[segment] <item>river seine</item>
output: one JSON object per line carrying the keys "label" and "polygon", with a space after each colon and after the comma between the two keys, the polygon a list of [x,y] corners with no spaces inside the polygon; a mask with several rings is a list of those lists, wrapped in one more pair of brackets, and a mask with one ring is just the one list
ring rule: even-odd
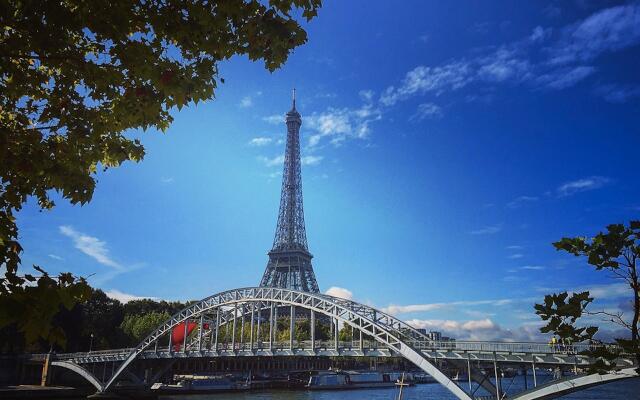
{"label": "river seine", "polygon": [[[297,391],[275,390],[260,392],[246,392],[202,395],[177,396],[172,398],[191,400],[209,399],[214,400],[331,400],[335,399],[346,400],[396,400],[398,393],[397,388],[386,388],[384,389],[367,389],[336,391]],[[588,389],[564,396],[558,399],[567,400],[640,400],[640,377],[628,380],[609,384]],[[457,400],[454,396],[448,393],[445,388],[438,384],[421,384],[404,389],[403,400]],[[517,377],[511,384],[507,378],[503,383],[503,387],[508,393],[523,385],[524,381]]]}

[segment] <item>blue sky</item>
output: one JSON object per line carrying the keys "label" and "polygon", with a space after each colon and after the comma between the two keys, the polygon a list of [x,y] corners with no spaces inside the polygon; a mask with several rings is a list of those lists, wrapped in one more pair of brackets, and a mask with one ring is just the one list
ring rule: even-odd
{"label": "blue sky", "polygon": [[605,274],[591,271],[582,260],[556,252],[550,244],[563,236],[595,234],[607,224],[640,218],[640,187],[638,157],[640,137],[640,3],[575,1],[557,2],[404,2],[327,1],[318,18],[308,25],[309,44],[297,49],[283,68],[271,74],[261,65],[240,57],[220,65],[224,80],[214,100],[174,112],[175,122],[167,132],[130,132],[147,146],[145,161],[100,173],[93,202],[80,208],[58,200],[54,211],[40,213],[32,202],[19,216],[25,265],[39,264],[52,271],[72,271],[121,300],[138,296],[168,299],[197,299],[230,288],[258,285],[273,238],[279,201],[284,132],[283,115],[290,107],[290,90],[296,86],[302,119],[303,173],[307,234],[320,289],[380,307],[420,327],[439,329],[461,338],[535,340],[538,324],[531,305],[549,291],[591,289],[599,299],[598,308],[624,309],[625,288]]}

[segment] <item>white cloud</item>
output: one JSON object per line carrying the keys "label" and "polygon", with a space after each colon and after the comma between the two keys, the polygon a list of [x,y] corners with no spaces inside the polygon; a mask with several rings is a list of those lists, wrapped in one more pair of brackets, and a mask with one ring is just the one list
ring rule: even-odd
{"label": "white cloud", "polygon": [[370,90],[361,90],[359,93],[359,95],[362,101],[366,103],[371,103],[373,100],[375,93],[374,91]]}
{"label": "white cloud", "polygon": [[272,138],[266,137],[255,137],[250,140],[248,144],[251,146],[259,147],[261,146],[265,146],[271,143],[272,142]]}
{"label": "white cloud", "polygon": [[589,291],[591,296],[597,299],[610,299],[628,296],[632,295],[631,294],[631,290],[629,286],[625,283],[613,283],[611,284],[593,285],[580,287],[574,291],[576,292]]}
{"label": "white cloud", "polygon": [[514,254],[510,255],[507,257],[510,259],[518,259],[524,257],[523,254],[519,253]]}
{"label": "white cloud", "polygon": [[253,105],[253,101],[251,96],[244,96],[246,97],[242,98],[239,104],[239,107],[242,108],[247,108],[252,106]]}
{"label": "white cloud", "polygon": [[545,266],[537,265],[526,265],[521,267],[520,268],[520,269],[525,270],[543,270],[547,268]]}
{"label": "white cloud", "polygon": [[596,94],[602,96],[607,102],[614,103],[624,103],[631,99],[640,97],[640,86],[627,86],[615,84],[608,84],[606,85],[601,85],[595,90]]}
{"label": "white cloud", "polygon": [[262,156],[258,157],[258,159],[264,163],[266,167],[273,167],[283,165],[285,159],[284,155],[280,155],[273,158],[270,158]]}
{"label": "white cloud", "polygon": [[523,249],[523,246],[517,245],[509,245],[511,246],[507,246],[506,249],[513,250],[519,250]]}
{"label": "white cloud", "polygon": [[91,257],[101,264],[121,270],[122,266],[110,257],[106,242],[102,241],[95,237],[90,236],[77,231],[70,226],[60,226],[59,229],[62,234],[71,238],[76,248],[85,254]]}
{"label": "white cloud", "polygon": [[442,116],[442,108],[436,104],[432,103],[421,103],[418,107],[416,114],[411,118],[421,120],[438,118]]}
{"label": "white cloud", "polygon": [[598,189],[604,186],[610,182],[610,179],[602,176],[590,176],[592,177],[583,178],[576,180],[567,182],[561,185],[557,189],[557,193],[558,197],[564,197],[572,195],[576,193],[592,190]]}
{"label": "white cloud", "polygon": [[[631,294],[629,285],[625,283],[611,283],[609,284],[584,285],[567,291],[576,293],[587,291],[597,300],[602,300],[617,299],[623,297],[627,297]],[[555,287],[537,287],[536,291],[545,293],[566,291],[568,290]]]}
{"label": "white cloud", "polygon": [[388,86],[382,93],[379,99],[380,104],[387,107],[417,95],[439,96],[443,93],[457,91],[475,84],[485,83],[485,88],[492,89],[490,83],[526,84],[534,89],[542,87],[553,90],[562,90],[577,84],[596,72],[596,67],[586,64],[602,53],[616,51],[640,43],[640,2],[624,6],[613,7],[597,12],[585,19],[560,30],[554,42],[550,42],[554,32],[551,28],[537,26],[530,35],[520,40],[498,46],[490,46],[476,50],[474,56],[454,59],[440,65],[420,65],[407,72],[400,84]]}
{"label": "white cloud", "polygon": [[536,26],[533,31],[529,38],[532,42],[541,42],[545,40],[550,37],[552,32],[552,28],[544,28],[540,26]]}
{"label": "white cloud", "polygon": [[380,98],[380,102],[386,106],[390,106],[415,94],[433,93],[438,95],[446,91],[459,89],[465,86],[472,80],[471,76],[472,70],[468,62],[464,61],[456,61],[445,65],[433,67],[425,66],[419,66],[408,72],[405,77],[401,85],[397,88],[391,86],[387,88]]}
{"label": "white cloud", "polygon": [[477,60],[478,64],[478,68],[477,75],[479,79],[490,82],[503,82],[509,80],[520,81],[530,77],[532,67],[528,61],[519,57],[516,49],[503,46],[493,53]]}
{"label": "white cloud", "polygon": [[326,289],[325,294],[335,297],[344,298],[342,299],[351,300],[353,299],[353,294],[350,290],[343,288],[335,286],[331,286],[327,291]]}
{"label": "white cloud", "polygon": [[430,319],[425,320],[417,319],[406,320],[408,324],[416,328],[440,331],[445,335],[461,340],[482,341],[545,341],[544,337],[539,331],[539,327],[543,324],[537,321],[519,326],[512,329],[508,328],[504,328],[489,318],[463,321]]}
{"label": "white cloud", "polygon": [[55,254],[48,254],[48,258],[49,257],[53,259],[61,261],[65,259],[64,258]]}
{"label": "white cloud", "polygon": [[273,125],[282,124],[286,121],[285,120],[284,116],[280,114],[274,114],[276,115],[267,116],[262,118],[262,120],[270,124],[275,124]]}
{"label": "white cloud", "polygon": [[564,29],[561,40],[549,50],[551,58],[550,62],[554,64],[565,64],[575,62],[582,62],[591,60],[603,53],[617,51],[631,46],[640,42],[640,3],[636,3],[608,8],[598,11],[585,19]]}
{"label": "white cloud", "polygon": [[494,225],[490,226],[486,226],[486,227],[475,230],[470,231],[469,233],[473,235],[478,235],[495,234],[501,231],[502,229],[502,225]]}
{"label": "white cloud", "polygon": [[322,161],[324,157],[322,156],[307,155],[302,157],[301,160],[302,165],[306,165],[310,166],[317,165]]}
{"label": "white cloud", "polygon": [[496,306],[502,306],[510,304],[515,300],[511,299],[499,299],[497,300],[486,300],[464,301],[460,301],[444,303],[432,303],[403,305],[391,305],[381,308],[383,312],[395,315],[419,312],[427,312],[444,309],[452,309],[456,307]]}
{"label": "white cloud", "polygon": [[338,146],[348,139],[364,139],[368,137],[370,133],[370,123],[381,119],[381,111],[370,104],[365,104],[360,107],[355,109],[347,108],[338,109],[334,108],[330,108],[321,113],[315,113],[305,118],[305,123],[312,132],[308,142],[309,147],[314,147],[320,144],[322,140],[326,139],[332,144]]}
{"label": "white cloud", "polygon": [[508,203],[507,202],[507,207],[512,208],[517,208],[523,205],[523,204],[537,201],[540,199],[536,196],[520,196]]}
{"label": "white cloud", "polygon": [[110,290],[104,292],[108,297],[119,301],[122,303],[126,303],[130,301],[137,300],[147,299],[156,300],[156,297],[144,296],[138,296],[121,292],[121,291],[114,289]]}
{"label": "white cloud", "polygon": [[167,184],[173,183],[176,180],[172,177],[162,177],[161,180],[162,183]]}
{"label": "white cloud", "polygon": [[561,90],[573,86],[591,75],[597,70],[592,66],[575,66],[577,67],[563,68],[551,71],[536,78],[536,82],[542,86],[552,89]]}

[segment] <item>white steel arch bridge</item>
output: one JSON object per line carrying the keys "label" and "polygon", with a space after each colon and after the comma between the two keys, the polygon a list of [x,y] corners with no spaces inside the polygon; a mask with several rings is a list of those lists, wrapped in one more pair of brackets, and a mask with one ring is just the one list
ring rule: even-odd
{"label": "white steel arch bridge", "polygon": [[[622,356],[616,360],[617,371],[602,375],[578,373],[591,365],[595,360],[579,353],[594,348],[589,345],[577,345],[560,348],[541,343],[433,341],[399,319],[363,304],[322,294],[267,287],[252,287],[225,291],[206,298],[185,308],[163,323],[135,348],[85,353],[56,354],[51,361],[52,366],[69,369],[83,376],[102,394],[113,391],[119,379],[133,377],[128,369],[134,361],[148,359],[177,359],[231,357],[318,356],[339,357],[344,356],[403,357],[431,376],[460,400],[509,398],[521,400],[550,399],[592,386],[638,376],[635,358]],[[518,393],[507,393],[499,382],[498,365],[514,366],[532,371],[533,385]],[[296,341],[294,337],[296,311],[310,317],[310,340]],[[290,316],[289,342],[277,342],[277,316],[279,308]],[[332,341],[318,341],[315,334],[316,318],[330,319],[332,327]],[[545,382],[535,374],[542,368],[555,368],[575,371],[572,375]],[[443,362],[467,373],[466,382],[453,381],[442,369]],[[338,324],[350,326],[358,339],[347,343],[338,341]],[[185,327],[182,343],[177,346],[173,336],[177,327]],[[479,365],[492,366],[495,374],[490,376],[479,369]],[[91,371],[96,365],[102,365],[102,376]],[[188,335],[187,326],[196,326]]]}

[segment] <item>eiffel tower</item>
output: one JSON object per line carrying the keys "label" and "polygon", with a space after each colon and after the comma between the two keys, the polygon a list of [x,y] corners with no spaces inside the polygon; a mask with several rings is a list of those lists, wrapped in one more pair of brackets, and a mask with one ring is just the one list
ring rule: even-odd
{"label": "eiffel tower", "polygon": [[285,288],[318,293],[319,290],[311,262],[312,256],[308,249],[305,226],[303,206],[299,130],[302,123],[301,117],[296,108],[294,88],[291,109],[286,115],[287,135],[280,204],[276,231],[272,249],[268,254],[269,260],[259,286]]}

